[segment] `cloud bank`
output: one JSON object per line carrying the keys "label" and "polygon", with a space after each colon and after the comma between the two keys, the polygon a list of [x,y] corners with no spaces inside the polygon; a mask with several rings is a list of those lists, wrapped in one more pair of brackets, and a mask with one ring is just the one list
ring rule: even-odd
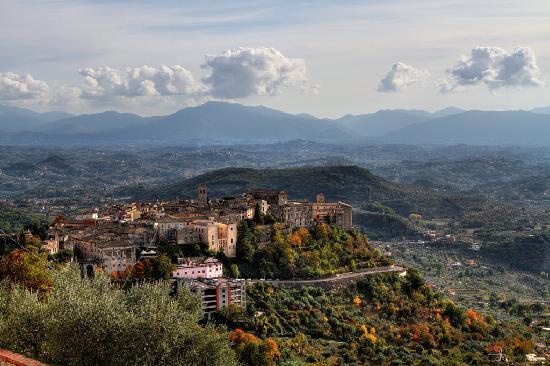
{"label": "cloud bank", "polygon": [[377,90],[381,92],[396,92],[404,89],[414,84],[424,82],[430,75],[427,70],[420,70],[401,62],[398,62],[393,64],[390,70],[380,82],[378,86]]}
{"label": "cloud bank", "polygon": [[209,87],[211,95],[218,98],[229,99],[242,98],[253,95],[272,95],[280,93],[284,88],[294,86],[301,86],[307,83],[305,60],[299,59],[294,59],[286,57],[279,51],[273,48],[265,47],[239,48],[225,51],[220,55],[207,55],[202,68],[210,71],[210,75],[202,80]]}
{"label": "cloud bank", "polygon": [[49,93],[50,89],[47,83],[43,81],[35,79],[29,74],[22,75],[12,72],[0,73],[0,100],[8,101],[26,99],[35,99],[43,97]]}
{"label": "cloud bank", "polygon": [[470,54],[462,57],[452,69],[448,70],[450,80],[442,81],[439,86],[441,92],[446,93],[447,92],[458,91],[466,87],[484,84],[490,89],[496,89],[504,87],[532,87],[541,86],[545,83],[542,78],[540,69],[537,63],[534,51],[530,48],[526,47],[518,47],[510,52],[498,47],[483,47],[479,46],[471,50]]}
{"label": "cloud bank", "polygon": [[194,78],[191,72],[179,65],[169,66],[163,66],[156,68],[144,65],[140,67],[128,68],[121,70],[115,69],[108,66],[97,68],[85,68],[79,70],[80,75],[84,77],[84,83],[82,86],[82,98],[91,99],[101,99],[115,97],[143,97],[166,96],[173,96],[177,95],[192,96],[202,92],[203,88]]}

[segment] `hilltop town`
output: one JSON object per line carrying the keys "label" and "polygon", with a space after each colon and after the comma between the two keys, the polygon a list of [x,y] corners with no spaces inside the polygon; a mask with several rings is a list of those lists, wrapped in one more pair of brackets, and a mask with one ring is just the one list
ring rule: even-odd
{"label": "hilltop town", "polygon": [[[123,205],[115,205],[100,209],[82,211],[71,218],[57,217],[48,230],[47,237],[40,245],[52,256],[60,252],[71,253],[72,259],[81,266],[83,272],[92,277],[97,270],[109,274],[114,279],[126,278],[140,262],[156,258],[167,253],[195,253],[201,256],[173,256],[170,278],[182,282],[201,293],[203,300],[203,315],[207,315],[230,304],[245,305],[245,293],[244,280],[226,279],[222,262],[214,256],[237,259],[237,242],[241,225],[244,221],[252,221],[275,225],[288,231],[325,224],[351,230],[353,226],[351,205],[341,202],[327,202],[323,193],[318,193],[314,202],[303,200],[289,200],[286,191],[265,189],[252,189],[237,197],[211,198],[206,184],[200,184],[193,199],[178,199],[171,201],[135,202]],[[263,246],[270,245],[272,236],[270,230],[257,238]],[[193,251],[198,246],[203,252]],[[226,297],[226,291],[232,295]]]}

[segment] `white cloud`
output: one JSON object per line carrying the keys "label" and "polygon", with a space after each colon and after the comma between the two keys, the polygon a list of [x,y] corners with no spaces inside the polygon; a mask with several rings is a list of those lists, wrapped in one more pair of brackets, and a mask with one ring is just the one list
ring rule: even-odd
{"label": "white cloud", "polygon": [[196,82],[191,72],[179,65],[169,66],[163,66],[156,68],[144,65],[144,66],[119,70],[107,66],[95,69],[91,68],[80,69],[79,72],[84,78],[84,83],[82,86],[82,98],[93,99],[108,99],[114,97],[147,97],[170,96],[193,96],[202,92],[204,88],[200,84]]}
{"label": "white cloud", "polygon": [[12,72],[0,73],[0,100],[11,101],[30,99],[36,99],[44,97],[49,93],[50,89],[47,83],[43,81],[35,79],[29,74],[22,75]]}
{"label": "white cloud", "polygon": [[417,69],[412,66],[399,62],[393,64],[391,69],[380,82],[377,90],[381,92],[393,92],[402,90],[411,85],[425,81],[430,75],[427,70],[421,70]]}
{"label": "white cloud", "polygon": [[210,92],[214,97],[230,99],[239,98],[255,95],[272,95],[280,93],[286,87],[298,86],[302,87],[307,84],[305,60],[288,58],[276,49],[267,47],[247,48],[241,48],[226,50],[220,55],[206,55],[206,61],[201,67],[210,71],[210,75],[202,80],[210,87]]}
{"label": "white cloud", "polygon": [[539,67],[538,67],[534,51],[530,48],[526,47],[517,47],[511,53],[499,47],[482,47],[478,46],[472,50],[470,54],[462,57],[456,65],[448,71],[451,81],[442,81],[439,86],[441,92],[459,91],[465,87],[483,84],[487,85],[491,89],[495,89],[503,87],[517,87],[540,86],[544,84]]}

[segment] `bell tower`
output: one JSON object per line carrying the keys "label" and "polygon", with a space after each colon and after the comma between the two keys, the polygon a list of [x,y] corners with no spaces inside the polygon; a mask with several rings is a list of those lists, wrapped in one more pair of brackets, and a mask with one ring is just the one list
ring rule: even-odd
{"label": "bell tower", "polygon": [[202,205],[206,206],[208,203],[208,188],[206,184],[200,184],[197,186],[198,202],[201,206]]}

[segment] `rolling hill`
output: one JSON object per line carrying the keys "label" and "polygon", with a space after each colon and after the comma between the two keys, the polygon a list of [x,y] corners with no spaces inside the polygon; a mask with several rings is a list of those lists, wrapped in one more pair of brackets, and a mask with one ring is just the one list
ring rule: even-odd
{"label": "rolling hill", "polygon": [[369,170],[355,166],[327,166],[323,167],[309,167],[282,169],[225,168],[213,171],[173,184],[152,187],[137,187],[129,192],[125,190],[124,194],[132,194],[135,199],[173,199],[177,197],[195,197],[196,185],[204,183],[208,184],[210,197],[218,197],[239,195],[251,188],[265,188],[287,190],[290,199],[307,199],[311,201],[318,192],[324,192],[328,200],[349,202],[358,207],[377,202],[391,208],[401,215],[406,216],[413,212],[420,212],[426,216],[459,217],[470,211],[479,211],[484,207],[492,206],[485,199],[472,196],[448,197],[431,190],[410,186],[395,184],[373,174]]}

